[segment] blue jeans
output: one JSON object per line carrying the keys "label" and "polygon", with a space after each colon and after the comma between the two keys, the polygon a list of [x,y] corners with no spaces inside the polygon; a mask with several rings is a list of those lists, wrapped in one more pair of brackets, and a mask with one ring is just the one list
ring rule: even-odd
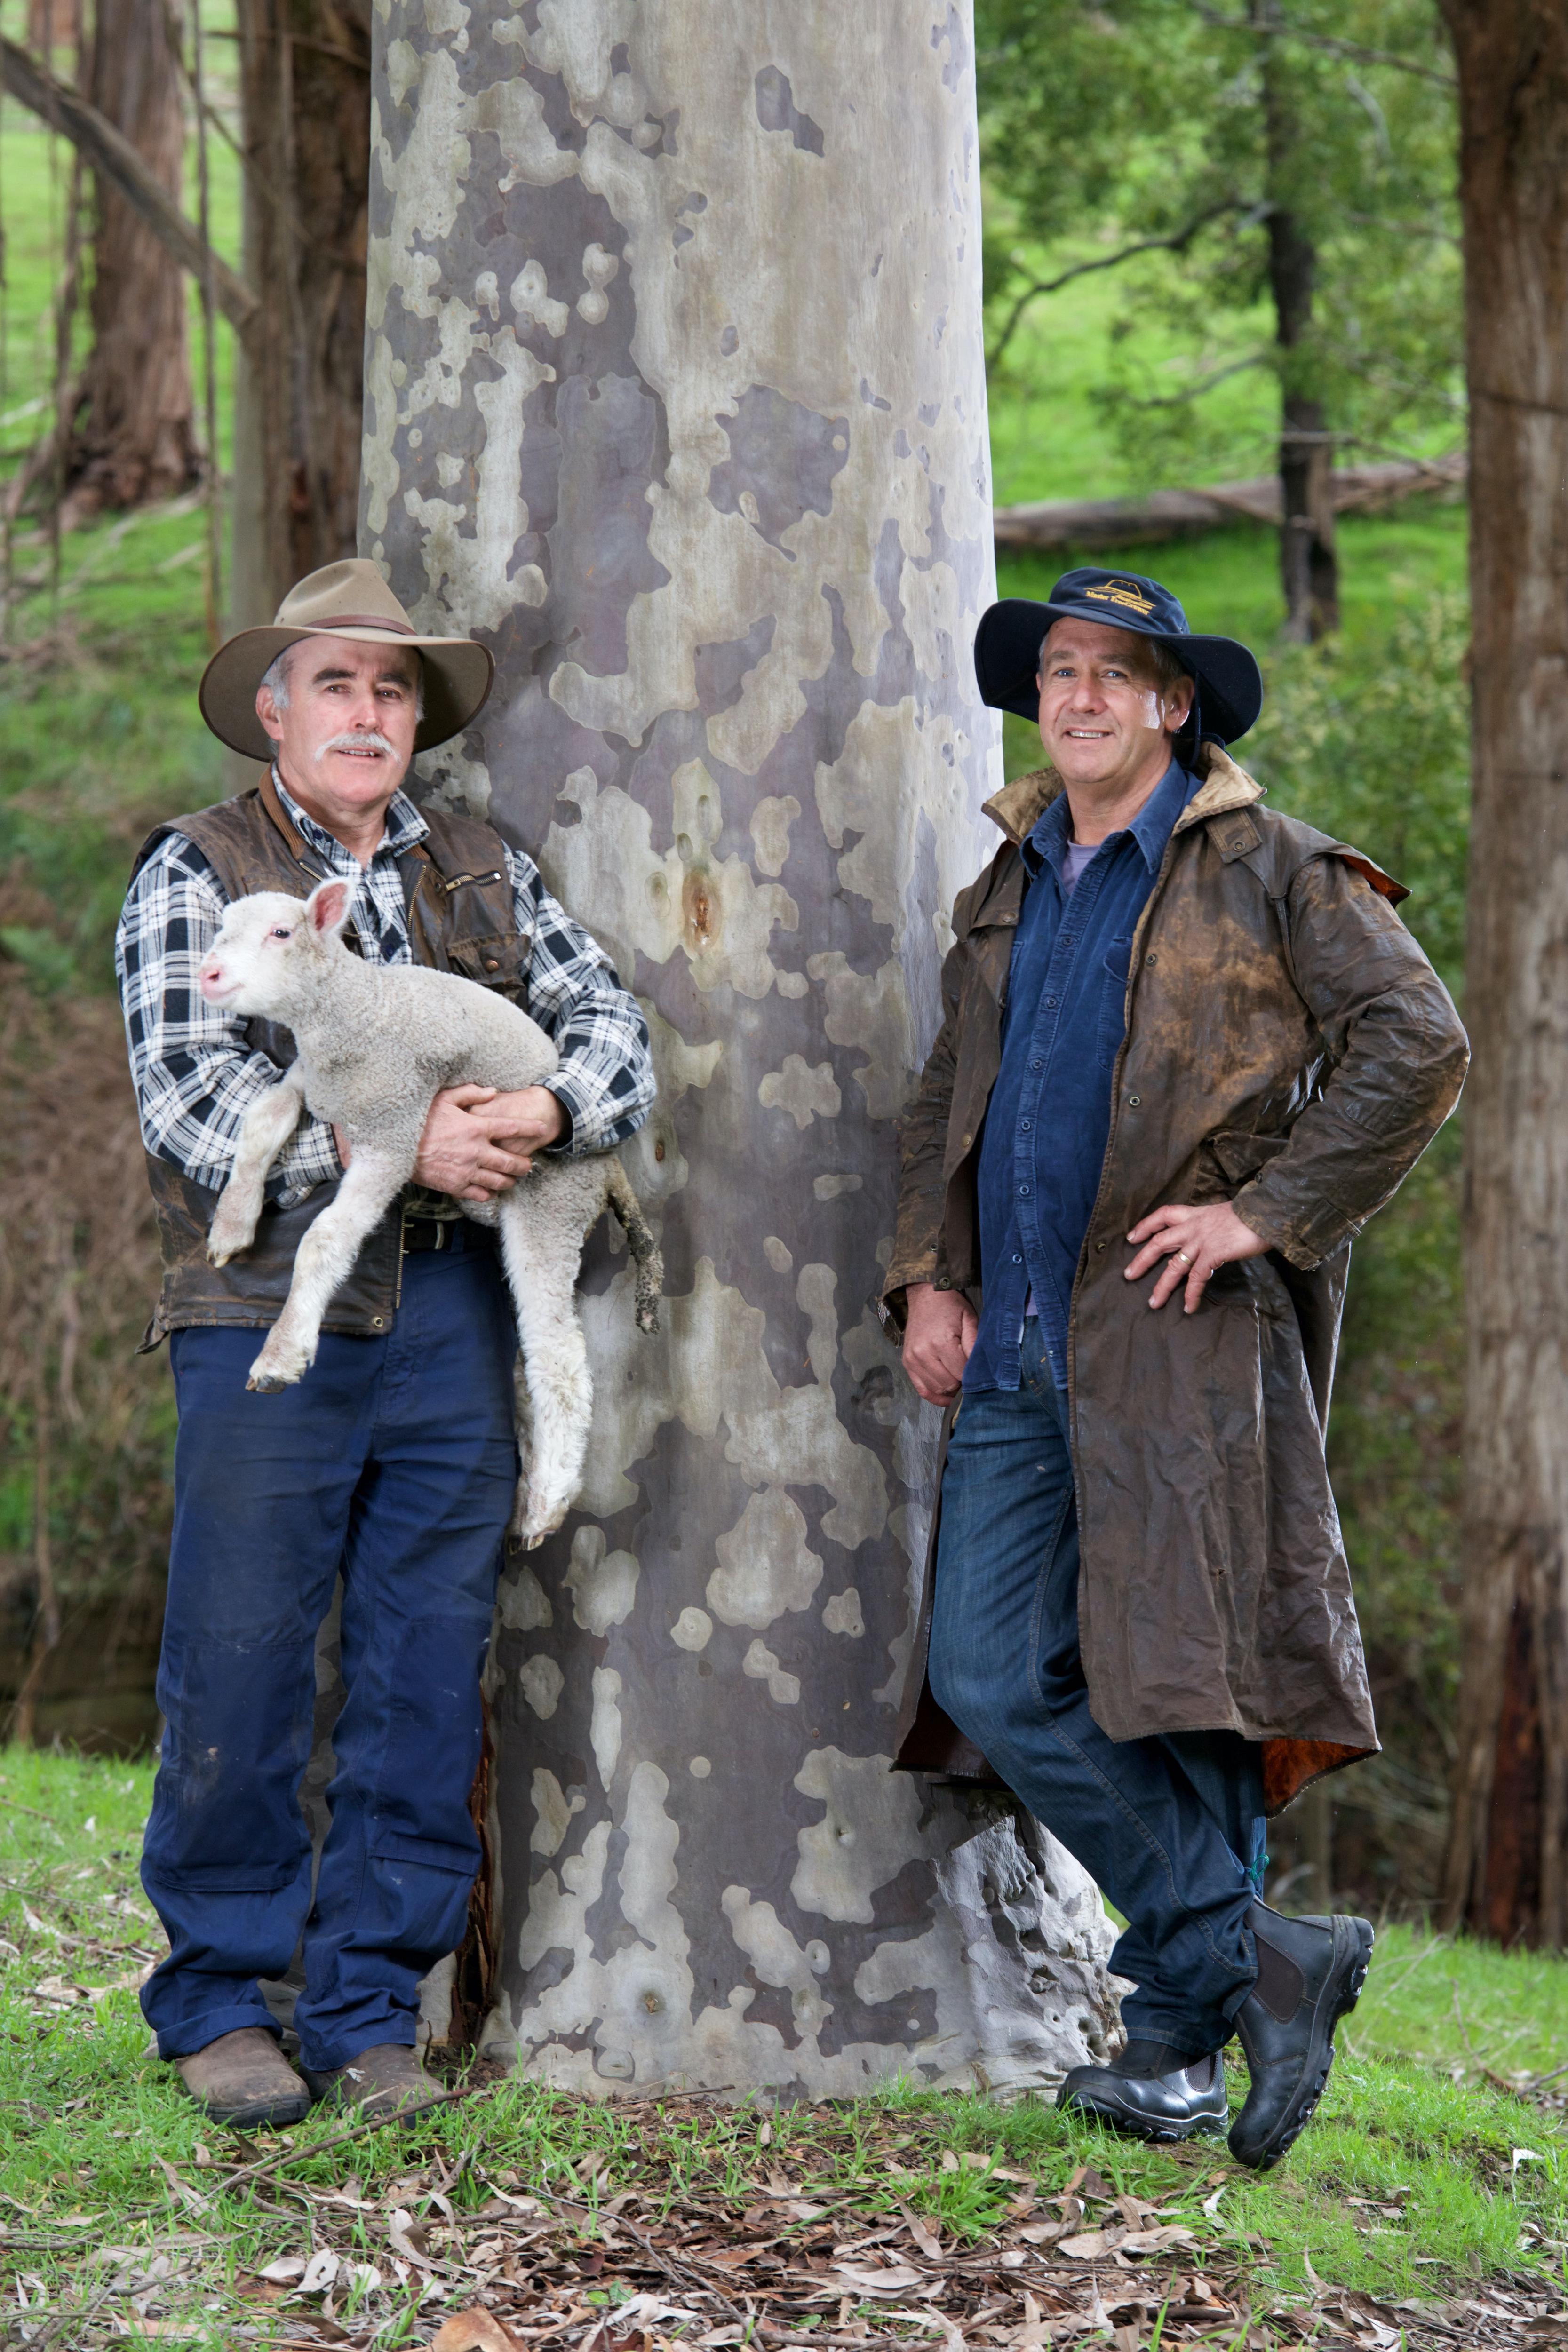
{"label": "blue jeans", "polygon": [[1246,1916],[1258,1890],[1248,1871],[1261,1857],[1262,1799],[1259,1748],[1227,1730],[1111,1741],[1089,1712],[1078,1635],[1079,1538],[1064,1398],[1054,1385],[1036,1318],[1026,1321],[1019,1390],[966,1394],[951,1436],[943,1481],[929,1671],[933,1696],[1032,1811],[1083,1864],[1128,1922],[1110,1966],[1138,1987],[1122,2006],[1127,2032],[1194,2057],[1221,2047],[1256,1977],[1256,1956]]}
{"label": "blue jeans", "polygon": [[[394,1328],[383,1339],[327,1334],[304,1381],[275,1396],[247,1392],[245,1377],[264,1336],[255,1328],[185,1328],[171,1342],[178,1405],[174,1522],[158,1698],[167,1723],[141,1874],[172,1946],[141,1996],[164,2059],[188,2054],[231,2030],[274,2026],[256,1980],[283,1977],[303,1933],[306,1982],[295,2012],[305,2065],[325,2072],[374,2044],[415,2042],[419,1979],[461,1942],[479,1847],[468,1806],[482,1739],[479,1683],[517,1470],[510,1374],[517,1341],[509,1297],[491,1247],[409,1255]],[[332,1734],[331,1818],[312,1904],[310,1841],[298,1795],[312,1742],[315,1640],[342,1574],[342,1663],[347,1699]]]}

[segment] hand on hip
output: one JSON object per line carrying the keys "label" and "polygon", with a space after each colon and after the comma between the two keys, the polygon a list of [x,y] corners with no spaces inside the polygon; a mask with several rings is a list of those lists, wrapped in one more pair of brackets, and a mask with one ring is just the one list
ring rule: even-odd
{"label": "hand on hip", "polygon": [[1127,1238],[1139,1253],[1125,1270],[1126,1280],[1136,1281],[1164,1257],[1168,1260],[1155,1283],[1147,1302],[1152,1309],[1160,1307],[1184,1283],[1184,1312],[1195,1312],[1208,1280],[1220,1266],[1265,1254],[1269,1244],[1244,1223],[1228,1202],[1199,1207],[1173,1204],[1153,1211],[1132,1228]]}

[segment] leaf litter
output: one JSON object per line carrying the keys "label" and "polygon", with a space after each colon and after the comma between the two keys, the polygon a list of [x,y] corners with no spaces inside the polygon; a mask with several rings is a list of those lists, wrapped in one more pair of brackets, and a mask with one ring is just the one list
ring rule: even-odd
{"label": "leaf litter", "polygon": [[[134,2033],[129,1994],[154,1958],[147,1909],[107,1870],[89,1888],[37,1858],[26,1865],[0,1960],[10,2022],[37,2037],[15,2110],[23,2141],[74,2112],[133,2160],[111,2180],[48,2171],[53,2154],[8,2178],[21,2194],[0,2199],[0,2340],[42,2352],[97,2352],[135,2342],[302,2352],[331,2345],[359,2352],[716,2352],[731,2346],[822,2352],[1046,2352],[1107,2344],[1118,2352],[1312,2346],[1315,2352],[1436,2352],[1452,2347],[1568,2343],[1564,2299],[1540,2272],[1427,2301],[1387,2304],[1317,2278],[1282,2294],[1265,2243],[1227,2219],[1234,2171],[1212,2145],[1170,2150],[1149,2196],[1119,2183],[1118,2144],[1053,2184],[992,2152],[954,2149],[942,2105],[889,2099],[809,2107],[681,2095],[593,2102],[452,2063],[443,2105],[412,2125],[313,2120],[286,2134],[222,2135],[170,2094],[162,2069],[120,2065],[101,2037]],[[89,2059],[74,2080],[92,2095],[59,2099],[40,2060],[65,2039]],[[1373,2228],[1399,2214],[1402,2189],[1353,2204]],[[1511,2175],[1540,2170],[1537,2150],[1514,2147]]]}
{"label": "leaf litter", "polygon": [[[1455,2303],[1393,2305],[1317,2281],[1294,2303],[1260,2297],[1242,2246],[1205,2242],[1211,2174],[1186,2178],[1151,2202],[1082,2165],[1054,2195],[1028,2173],[942,2148],[936,2121],[888,2107],[788,2109],[782,2148],[760,2112],[693,2096],[616,2101],[616,2153],[561,2156],[577,2109],[592,2129],[603,2110],[562,2094],[549,2097],[556,2149],[530,2179],[507,2159],[520,2152],[489,2080],[461,2083],[449,2095],[465,2145],[432,2147],[417,2123],[388,2135],[372,2124],[331,2136],[343,2168],[365,2158],[348,2144],[376,2139],[389,2150],[384,2182],[346,2168],[325,2179],[288,2176],[321,2160],[327,2143],[300,2138],[258,2160],[237,2136],[180,2165],[154,2159],[171,2211],[198,2226],[154,2231],[140,2243],[94,2244],[0,2224],[11,2342],[75,2351],[136,2340],[262,2346],[271,2352],[426,2347],[428,2352],[652,2352],[755,2345],[771,2352],[869,2352],[872,2347],[1014,2352],[1108,2344],[1116,2352],[1203,2344],[1221,2352],[1310,2343],[1318,2352],[1431,2352],[1438,2347],[1568,2341],[1559,2300],[1500,2291]],[[992,2193],[990,2222],[947,2223],[932,2210],[944,2182],[962,2171]],[[43,2245],[78,2256],[76,2294],[63,2304],[35,2265]],[[671,2153],[715,2139],[727,2144],[725,2176],[704,2186]],[[283,2251],[235,2266],[259,2231]]]}

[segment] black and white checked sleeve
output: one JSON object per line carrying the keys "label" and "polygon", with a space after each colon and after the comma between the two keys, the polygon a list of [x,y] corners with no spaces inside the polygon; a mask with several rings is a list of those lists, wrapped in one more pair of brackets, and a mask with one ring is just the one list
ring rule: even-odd
{"label": "black and white checked sleeve", "polygon": [[569,1149],[573,1157],[605,1151],[626,1140],[644,1124],[655,1097],[655,1080],[647,1024],[635,996],[621,985],[607,955],[550,894],[531,859],[509,846],[507,854],[519,929],[532,940],[527,1009],[555,1043],[563,1060],[549,1084],[572,1114],[573,1129]]}
{"label": "black and white checked sleeve", "polygon": [[[206,1003],[196,984],[200,964],[220,924],[226,902],[214,868],[193,843],[178,834],[166,836],[131,885],[116,935],[116,967],[142,1138],[147,1150],[207,1189],[219,1190],[229,1176],[239,1124],[251,1103],[279,1079],[278,1066],[246,1045],[243,1022]],[[331,1126],[307,1114],[274,1165],[267,1184],[268,1198],[289,1207],[342,1172]]]}

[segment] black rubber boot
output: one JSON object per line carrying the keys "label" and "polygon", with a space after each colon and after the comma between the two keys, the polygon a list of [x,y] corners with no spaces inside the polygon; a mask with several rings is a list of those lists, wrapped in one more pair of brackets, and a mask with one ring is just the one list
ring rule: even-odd
{"label": "black rubber boot", "polygon": [[1118,2058],[1107,2065],[1083,2065],[1068,2072],[1058,2095],[1058,2106],[1078,2108],[1124,2135],[1159,2142],[1224,2135],[1228,2116],[1222,2052],[1193,2058],[1153,2041],[1130,2041]]}
{"label": "black rubber boot", "polygon": [[1309,2121],[1325,2089],[1334,2053],[1332,2033],[1341,2018],[1353,2009],[1365,1981],[1375,1934],[1366,1919],[1342,1915],[1291,1918],[1255,1903],[1247,1915],[1258,1958],[1258,1979],[1233,2021],[1251,2073],[1250,2093],[1228,2136],[1229,2151],[1241,2165],[1265,2171],[1279,2161]]}

